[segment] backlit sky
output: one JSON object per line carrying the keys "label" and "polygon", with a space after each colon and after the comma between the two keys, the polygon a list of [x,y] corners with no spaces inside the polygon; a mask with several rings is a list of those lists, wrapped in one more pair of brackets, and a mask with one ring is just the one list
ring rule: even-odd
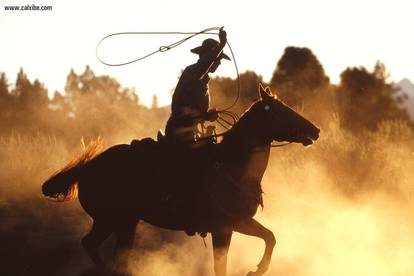
{"label": "backlit sky", "polygon": [[[142,101],[148,104],[153,94],[158,94],[161,104],[168,104],[181,69],[197,60],[197,56],[188,51],[192,48],[198,46],[205,37],[197,37],[166,53],[156,55],[138,63],[120,67],[108,67],[98,62],[95,55],[95,49],[98,42],[104,35],[114,32],[131,31],[198,31],[211,27],[224,26],[241,72],[252,69],[269,81],[278,60],[287,46],[311,47],[333,82],[338,82],[340,73],[348,66],[364,66],[371,70],[378,59],[384,62],[390,74],[390,80],[398,81],[405,77],[414,80],[414,41],[412,29],[414,25],[414,2],[407,0],[377,1],[349,0],[345,1],[325,0],[307,0],[225,1],[221,0],[201,1],[135,1],[114,1],[2,0],[0,14],[0,71],[6,72],[10,83],[14,83],[19,68],[23,67],[30,79],[39,78],[51,92],[55,90],[62,91],[70,68],[74,68],[77,73],[83,72],[86,64],[90,65],[96,74],[108,74],[116,78],[124,86],[136,88]],[[157,48],[183,38],[183,36],[160,36],[131,36],[117,40],[110,40],[102,49],[102,58],[114,62],[121,62],[140,57]],[[53,11],[4,11],[4,5],[23,5],[27,4],[52,5]],[[215,75],[235,77],[234,63],[224,62]]]}

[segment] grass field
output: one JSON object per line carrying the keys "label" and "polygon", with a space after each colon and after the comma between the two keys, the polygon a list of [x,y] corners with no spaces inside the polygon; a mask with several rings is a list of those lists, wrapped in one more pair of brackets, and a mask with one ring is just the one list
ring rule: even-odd
{"label": "grass field", "polygon": [[[294,145],[273,149],[269,166],[263,181],[265,209],[259,209],[256,218],[275,233],[277,241],[276,249],[268,275],[322,276],[335,275],[402,275],[414,275],[414,220],[414,134],[407,126],[396,122],[385,122],[377,132],[368,132],[356,137],[342,131],[335,122],[321,131],[321,137],[313,146],[305,148],[300,145]],[[80,240],[90,227],[90,220],[77,201],[59,204],[48,201],[41,196],[40,185],[48,176],[68,162],[82,148],[69,148],[61,141],[40,134],[32,137],[14,136],[0,138],[0,252],[1,258],[0,275],[94,275],[89,269],[93,266],[80,246]],[[138,228],[136,244],[131,265],[134,275],[212,275],[212,251],[208,235],[206,249],[200,237],[187,238],[184,233],[164,231],[142,223]],[[260,259],[265,245],[260,240],[235,233],[230,250],[228,271],[230,275],[245,275],[249,270],[253,270]],[[109,261],[114,240],[110,238],[102,248],[103,257]],[[129,138],[116,142],[129,142]]]}

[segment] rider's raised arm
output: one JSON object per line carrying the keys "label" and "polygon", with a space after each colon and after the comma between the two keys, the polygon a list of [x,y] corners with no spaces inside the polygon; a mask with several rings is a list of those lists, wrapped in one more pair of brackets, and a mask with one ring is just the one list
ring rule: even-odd
{"label": "rider's raised arm", "polygon": [[201,79],[208,73],[210,68],[216,60],[218,60],[222,54],[223,50],[227,42],[227,35],[225,31],[224,32],[223,27],[220,29],[219,36],[220,42],[210,51],[209,52],[202,55],[197,63],[197,79]]}

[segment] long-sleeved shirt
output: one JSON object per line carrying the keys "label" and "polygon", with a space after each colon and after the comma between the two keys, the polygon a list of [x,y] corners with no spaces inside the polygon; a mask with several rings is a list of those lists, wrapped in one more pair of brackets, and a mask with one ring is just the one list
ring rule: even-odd
{"label": "long-sleeved shirt", "polygon": [[172,98],[172,116],[191,115],[187,113],[192,113],[196,116],[204,115],[208,111],[210,98],[208,88],[208,83],[210,79],[208,75],[209,69],[217,58],[222,52],[224,44],[216,44],[218,45],[207,53],[203,54],[197,62],[185,68],[178,82]]}

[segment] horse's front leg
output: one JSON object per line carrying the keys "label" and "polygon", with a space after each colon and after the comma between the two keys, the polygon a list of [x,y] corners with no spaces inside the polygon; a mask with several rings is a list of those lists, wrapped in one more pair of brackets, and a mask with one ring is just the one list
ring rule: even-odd
{"label": "horse's front leg", "polygon": [[232,235],[232,231],[222,231],[220,232],[213,232],[212,235],[213,250],[214,258],[214,269],[216,276],[224,276],[226,275],[227,267],[227,257],[228,251],[230,244]]}
{"label": "horse's front leg", "polygon": [[273,250],[276,243],[276,240],[273,233],[268,229],[263,226],[258,222],[252,218],[245,221],[243,221],[237,224],[234,230],[240,233],[261,238],[265,241],[265,249],[263,257],[258,265],[258,269],[254,272],[249,272],[248,275],[262,275],[268,270],[270,263]]}

